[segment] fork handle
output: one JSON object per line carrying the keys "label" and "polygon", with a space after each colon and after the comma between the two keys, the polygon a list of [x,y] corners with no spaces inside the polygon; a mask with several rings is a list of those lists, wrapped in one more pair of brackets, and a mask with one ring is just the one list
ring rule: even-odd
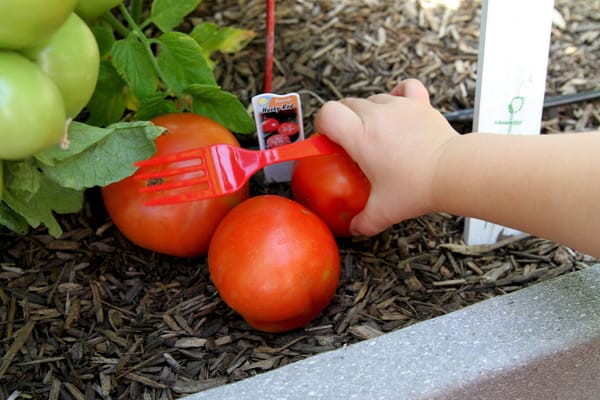
{"label": "fork handle", "polygon": [[342,147],[332,141],[325,136],[317,133],[315,133],[308,139],[297,141],[291,144],[286,145],[264,150],[263,155],[266,162],[270,164],[295,160],[303,158],[334,153],[341,153],[345,152]]}

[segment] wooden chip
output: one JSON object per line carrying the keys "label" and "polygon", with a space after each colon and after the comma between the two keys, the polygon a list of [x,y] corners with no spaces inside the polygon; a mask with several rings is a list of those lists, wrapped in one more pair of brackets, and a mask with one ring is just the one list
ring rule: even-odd
{"label": "wooden chip", "polygon": [[466,255],[479,255],[491,252],[506,246],[513,243],[530,237],[530,234],[519,234],[507,238],[490,245],[470,245],[455,244],[451,243],[441,244],[440,247],[447,249],[455,253]]}
{"label": "wooden chip", "polygon": [[48,400],[58,400],[60,397],[60,393],[61,383],[58,379],[54,378],[52,378],[51,383],[50,392],[48,396]]}
{"label": "wooden chip", "polygon": [[258,361],[244,365],[240,368],[244,371],[252,370],[256,369],[263,370],[269,370],[274,368],[274,367],[279,361],[283,356],[275,356],[264,360]]}
{"label": "wooden chip", "polygon": [[149,387],[159,389],[165,389],[169,386],[156,381],[149,377],[147,377],[138,373],[131,372],[123,375],[123,377],[132,381],[137,382]]}
{"label": "wooden chip", "polygon": [[228,380],[225,378],[215,378],[204,380],[191,380],[183,378],[176,381],[172,386],[172,388],[175,392],[183,394],[190,394],[195,393],[209,389],[218,386],[225,384]]}
{"label": "wooden chip", "polygon": [[369,325],[354,325],[349,328],[349,332],[355,336],[363,340],[372,339],[385,333]]}
{"label": "wooden chip", "polygon": [[35,326],[35,321],[30,320],[18,331],[16,337],[14,341],[4,355],[0,364],[0,379],[2,379],[10,366],[18,351],[24,346],[25,342],[29,337]]}
{"label": "wooden chip", "polygon": [[175,342],[174,346],[178,348],[196,348],[203,347],[207,343],[207,339],[203,338],[190,337],[186,337],[184,338],[179,339]]}

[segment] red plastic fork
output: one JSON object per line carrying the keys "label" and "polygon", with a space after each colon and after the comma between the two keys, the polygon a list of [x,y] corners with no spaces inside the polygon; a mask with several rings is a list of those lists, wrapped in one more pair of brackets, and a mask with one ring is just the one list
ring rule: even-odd
{"label": "red plastic fork", "polygon": [[[313,134],[310,138],[286,145],[264,150],[250,150],[226,144],[219,144],[151,158],[133,163],[139,167],[159,167],[160,169],[149,172],[139,171],[134,175],[134,179],[155,180],[160,180],[165,182],[141,188],[139,192],[156,192],[179,188],[196,186],[188,191],[150,200],[145,205],[165,205],[211,198],[232,193],[238,190],[258,171],[264,167],[273,164],[309,157],[333,153],[344,152],[342,148],[323,135]],[[170,164],[186,160],[194,160],[199,162],[190,165],[169,167]],[[192,177],[181,177],[170,182],[167,178],[190,173],[197,173]]]}

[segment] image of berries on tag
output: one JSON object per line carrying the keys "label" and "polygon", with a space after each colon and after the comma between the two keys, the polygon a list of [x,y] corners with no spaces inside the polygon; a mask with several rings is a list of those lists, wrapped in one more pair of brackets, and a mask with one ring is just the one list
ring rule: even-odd
{"label": "image of berries on tag", "polygon": [[277,131],[279,134],[287,136],[292,136],[298,133],[299,129],[298,124],[295,122],[284,122],[278,125]]}
{"label": "image of berries on tag", "polygon": [[280,134],[276,134],[269,136],[266,141],[267,147],[268,148],[272,148],[292,143],[291,142],[291,140],[289,136]]}
{"label": "image of berries on tag", "polygon": [[263,121],[261,125],[262,127],[262,131],[266,134],[273,133],[279,129],[280,125],[279,121],[275,118],[267,118],[267,119]]}

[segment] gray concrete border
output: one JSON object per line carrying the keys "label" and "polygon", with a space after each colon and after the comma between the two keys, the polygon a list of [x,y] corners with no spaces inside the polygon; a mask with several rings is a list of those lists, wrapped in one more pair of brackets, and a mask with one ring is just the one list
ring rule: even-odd
{"label": "gray concrete border", "polygon": [[600,264],[513,293],[487,300],[461,310],[365,341],[303,360],[257,376],[185,397],[186,400],[269,399],[287,400],[300,399],[520,399],[532,400],[539,399],[600,400]]}

